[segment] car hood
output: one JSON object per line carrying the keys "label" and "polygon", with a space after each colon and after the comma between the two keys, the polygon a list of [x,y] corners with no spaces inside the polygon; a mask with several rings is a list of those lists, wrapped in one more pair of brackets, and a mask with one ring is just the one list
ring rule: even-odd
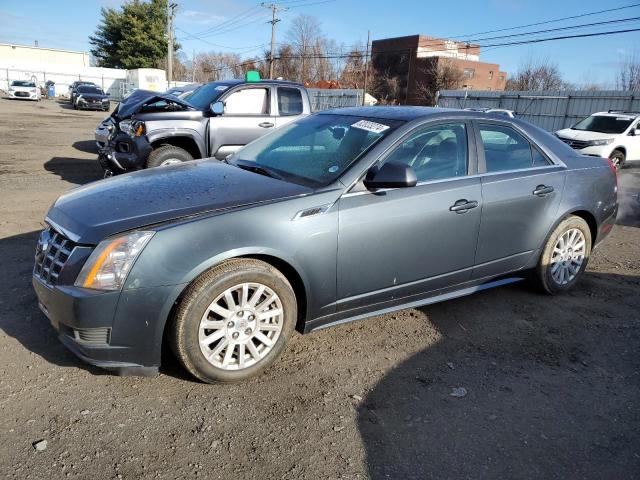
{"label": "car hood", "polygon": [[119,104],[117,110],[113,113],[119,119],[126,119],[137,113],[146,105],[152,104],[162,100],[168,100],[187,109],[194,109],[194,107],[187,102],[171,94],[161,93],[145,90],[137,90],[132,93]]}
{"label": "car hood", "polygon": [[77,236],[74,240],[82,244],[96,244],[104,238],[121,232],[192,215],[265,203],[309,194],[313,191],[306,187],[282,181],[247,171],[216,160],[204,160],[135,172],[99,181],[77,188],[58,198],[47,214],[47,221],[71,236]]}
{"label": "car hood", "polygon": [[605,139],[617,137],[620,134],[614,134],[604,133],[592,131],[574,130],[570,128],[556,131],[556,135],[566,139],[577,140],[581,140],[586,141],[600,139]]}
{"label": "car hood", "polygon": [[10,88],[15,91],[30,91],[37,88],[37,87],[15,86],[11,86]]}

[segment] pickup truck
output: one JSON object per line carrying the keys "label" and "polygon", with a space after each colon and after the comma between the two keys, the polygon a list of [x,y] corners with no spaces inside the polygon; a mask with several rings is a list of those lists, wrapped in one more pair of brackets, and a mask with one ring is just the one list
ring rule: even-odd
{"label": "pickup truck", "polygon": [[248,79],[211,82],[200,87],[184,99],[168,94],[139,90],[135,91],[117,106],[113,114],[102,122],[96,130],[96,140],[99,147],[99,161],[107,176],[134,170],[162,166],[198,159],[212,157],[222,160],[245,145],[274,129],[310,114],[311,110],[308,93],[302,84],[279,80],[252,80]]}

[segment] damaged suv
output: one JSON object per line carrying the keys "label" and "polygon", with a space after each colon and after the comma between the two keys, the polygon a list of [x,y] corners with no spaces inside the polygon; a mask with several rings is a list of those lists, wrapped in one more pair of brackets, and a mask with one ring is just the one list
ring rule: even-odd
{"label": "damaged suv", "polygon": [[100,148],[99,161],[107,176],[124,172],[180,163],[196,159],[212,157],[223,159],[250,142],[278,127],[310,114],[311,110],[308,94],[302,85],[286,81],[253,79],[248,75],[246,80],[231,80],[208,83],[197,89],[184,100],[169,94],[138,90],[121,103],[111,116],[101,123],[96,131],[96,140]]}

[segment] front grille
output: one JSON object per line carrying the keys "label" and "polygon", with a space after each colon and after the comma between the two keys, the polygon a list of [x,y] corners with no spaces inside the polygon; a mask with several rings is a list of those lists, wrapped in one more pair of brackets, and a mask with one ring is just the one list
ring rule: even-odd
{"label": "front grille", "polygon": [[589,146],[589,141],[575,140],[560,137],[560,141],[561,140],[572,148],[578,150],[584,149],[585,148]]}
{"label": "front grille", "polygon": [[35,258],[34,274],[44,282],[49,285],[55,285],[60,275],[76,244],[60,233],[49,227],[42,232],[38,241]]}
{"label": "front grille", "polygon": [[28,97],[31,95],[28,92],[20,91],[16,92],[15,91],[15,96],[20,97]]}
{"label": "front grille", "polygon": [[111,329],[107,327],[100,328],[93,328],[73,329],[74,334],[74,338],[78,341],[85,343],[92,344],[108,344],[110,340]]}

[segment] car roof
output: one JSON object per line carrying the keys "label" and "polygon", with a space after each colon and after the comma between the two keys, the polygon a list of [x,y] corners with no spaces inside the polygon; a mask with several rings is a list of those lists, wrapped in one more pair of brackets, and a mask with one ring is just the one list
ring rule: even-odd
{"label": "car roof", "polygon": [[288,86],[305,87],[300,83],[294,82],[292,81],[282,80],[262,79],[258,81],[253,82],[253,81],[250,82],[243,79],[231,79],[229,80],[224,80],[209,82],[221,85],[226,85],[230,87],[243,84],[251,85],[268,84],[274,84],[279,85]]}
{"label": "car roof", "polygon": [[604,112],[596,112],[591,114],[591,116],[599,116],[622,117],[626,117],[630,119],[634,119],[635,118],[640,117],[640,112],[635,112],[615,111],[608,111]]}
{"label": "car roof", "polygon": [[432,107],[408,106],[372,106],[368,107],[347,107],[332,109],[319,112],[321,114],[346,115],[367,118],[372,118],[409,121],[441,113],[459,112],[468,114],[472,112],[465,112],[461,110],[448,109]]}

